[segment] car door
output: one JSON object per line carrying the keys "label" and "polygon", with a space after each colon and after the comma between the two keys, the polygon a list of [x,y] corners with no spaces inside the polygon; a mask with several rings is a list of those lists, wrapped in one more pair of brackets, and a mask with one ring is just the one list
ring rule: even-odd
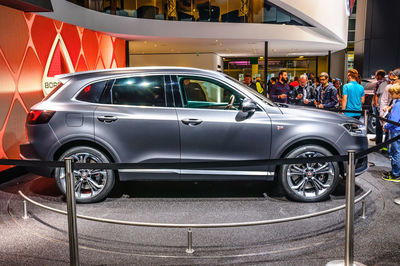
{"label": "car door", "polygon": [[[169,107],[166,100],[167,94],[171,92],[171,88],[165,82],[165,77],[161,75],[137,76],[116,79],[103,94],[100,104],[95,112],[95,137],[96,141],[106,146],[117,154],[121,163],[150,163],[179,162],[180,157],[179,132],[176,111],[173,107]],[[179,170],[171,169],[143,169],[139,170],[127,169],[119,170],[121,180],[136,179],[157,179],[162,178],[179,179]]]}
{"label": "car door", "polygon": [[[266,112],[259,109],[249,117],[245,118],[244,113],[239,110],[240,104],[246,97],[243,93],[220,80],[207,77],[182,75],[174,77],[175,81],[174,92],[180,131],[181,147],[181,162],[206,161],[249,160],[259,160],[268,158],[270,149],[271,122]],[[263,179],[274,174],[267,171],[265,164],[249,167],[232,167],[226,166],[216,168],[181,170],[181,178],[186,179],[199,178],[200,174],[202,179]],[[228,105],[231,100],[233,105]]]}

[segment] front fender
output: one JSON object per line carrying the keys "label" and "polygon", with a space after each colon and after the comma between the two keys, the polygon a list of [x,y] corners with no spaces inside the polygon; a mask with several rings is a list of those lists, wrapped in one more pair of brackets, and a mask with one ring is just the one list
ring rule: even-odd
{"label": "front fender", "polygon": [[271,158],[282,158],[286,151],[288,151],[290,147],[296,146],[296,145],[301,143],[308,144],[306,143],[313,144],[324,144],[329,146],[334,151],[338,154],[340,154],[340,148],[333,142],[330,139],[322,137],[312,137],[312,138],[305,136],[301,137],[294,137],[286,141],[277,149],[272,149],[272,154]]}

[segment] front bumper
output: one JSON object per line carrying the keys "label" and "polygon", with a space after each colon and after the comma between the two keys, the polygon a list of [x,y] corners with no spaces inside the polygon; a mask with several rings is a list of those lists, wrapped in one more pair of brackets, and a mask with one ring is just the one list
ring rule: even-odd
{"label": "front bumper", "polygon": [[[368,149],[368,141],[367,136],[361,136],[363,135],[356,136],[348,134],[350,133],[344,132],[341,137],[337,140],[336,145],[341,148],[340,149],[340,154],[345,155],[346,155],[348,151],[352,150],[356,153],[364,151]],[[368,156],[364,156],[364,157],[356,159],[355,162],[355,175],[360,175],[368,170]],[[344,173],[343,173],[345,176],[346,172],[347,162],[344,162]]]}
{"label": "front bumper", "polygon": [[362,174],[368,170],[368,156],[366,156],[355,160],[355,175],[357,176]]}
{"label": "front bumper", "polygon": [[[41,161],[41,159],[34,149],[33,146],[29,143],[25,143],[20,145],[20,156],[22,160],[26,160]],[[46,167],[41,167],[43,166],[39,167],[25,167],[29,172],[42,176],[47,177],[51,177],[52,171],[53,173],[54,168]]]}

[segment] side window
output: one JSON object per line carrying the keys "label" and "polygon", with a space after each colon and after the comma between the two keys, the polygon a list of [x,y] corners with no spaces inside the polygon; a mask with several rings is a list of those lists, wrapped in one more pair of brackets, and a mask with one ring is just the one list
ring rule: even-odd
{"label": "side window", "polygon": [[[236,91],[225,85],[216,81],[208,79],[197,77],[183,77],[182,75],[179,79],[179,84],[182,95],[184,107],[189,108],[223,109],[238,109],[240,105],[245,97]],[[233,100],[233,105],[228,107],[228,105],[231,100]]]}
{"label": "side window", "polygon": [[116,79],[113,86],[111,90],[111,102],[114,104],[124,105],[145,106],[153,106],[166,107],[164,80],[163,76],[149,76],[147,77],[132,77],[128,78]]}
{"label": "side window", "polygon": [[77,96],[76,99],[82,101],[94,103],[98,103],[105,87],[107,82],[108,81],[103,81],[99,82],[93,83],[87,86],[82,90],[80,92]]}

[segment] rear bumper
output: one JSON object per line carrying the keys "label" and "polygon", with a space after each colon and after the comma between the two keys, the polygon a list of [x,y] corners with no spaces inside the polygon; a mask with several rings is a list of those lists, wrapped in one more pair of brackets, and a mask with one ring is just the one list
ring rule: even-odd
{"label": "rear bumper", "polygon": [[[20,145],[20,156],[22,160],[27,160],[40,161],[42,160],[36,152],[33,147],[30,143],[25,143]],[[46,167],[25,167],[29,172],[42,176],[47,177],[51,177],[54,168]]]}

